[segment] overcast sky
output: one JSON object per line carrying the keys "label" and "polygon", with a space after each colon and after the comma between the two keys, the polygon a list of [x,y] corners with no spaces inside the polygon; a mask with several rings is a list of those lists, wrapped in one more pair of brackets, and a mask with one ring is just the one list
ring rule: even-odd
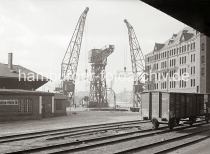
{"label": "overcast sky", "polygon": [[[131,68],[129,48],[127,29],[123,21],[125,18],[133,25],[142,50],[144,54],[152,51],[155,42],[164,42],[171,37],[173,33],[176,33],[186,26],[186,25],[140,1],[136,0],[8,0],[0,0],[0,62],[7,63],[7,52],[14,52],[14,64],[19,64],[47,77],[51,74],[54,74],[60,77],[60,65],[66,49],[80,15],[87,6],[89,7],[89,11],[87,17],[84,34],[79,64],[78,73],[84,73],[88,65],[88,51],[93,48],[101,48],[107,44],[111,44],[115,45],[115,51],[108,59],[107,72],[114,73],[118,71],[122,71],[125,64],[129,72]],[[120,91],[125,88],[130,90],[132,86],[132,81],[128,82],[118,82],[116,81],[113,86],[116,91]],[[77,81],[76,87],[77,91],[89,89],[89,81]],[[42,90],[45,90],[51,86],[49,82]]]}

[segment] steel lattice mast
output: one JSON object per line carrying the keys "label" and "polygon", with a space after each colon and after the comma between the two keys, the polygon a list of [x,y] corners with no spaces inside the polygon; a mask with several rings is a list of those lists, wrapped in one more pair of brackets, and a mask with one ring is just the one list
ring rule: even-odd
{"label": "steel lattice mast", "polygon": [[144,56],[141,49],[138,41],[134,30],[131,24],[125,19],[124,21],[126,25],[128,30],[129,42],[131,58],[132,67],[132,71],[134,75],[134,85],[133,89],[134,93],[134,98],[133,103],[134,101],[134,107],[138,107],[139,106],[141,102],[140,93],[141,91],[142,93],[144,85],[143,82],[143,76],[145,69],[145,61]]}
{"label": "steel lattice mast", "polygon": [[89,10],[88,6],[83,12],[80,17],[78,21],[75,29],[71,39],[69,43],[63,59],[62,61],[61,68],[61,78],[63,81],[63,88],[62,86],[63,93],[71,98],[74,94],[75,85],[75,81],[78,64],[80,53],[81,46],[82,42],[83,35],[85,23],[87,14]]}
{"label": "steel lattice mast", "polygon": [[113,45],[109,45],[109,46],[102,49],[92,49],[89,53],[89,63],[91,63],[91,70],[92,78],[90,82],[90,88],[89,103],[89,107],[108,107],[107,97],[107,93],[106,80],[105,68],[107,64],[107,59],[109,55],[113,53],[114,49],[114,47]]}

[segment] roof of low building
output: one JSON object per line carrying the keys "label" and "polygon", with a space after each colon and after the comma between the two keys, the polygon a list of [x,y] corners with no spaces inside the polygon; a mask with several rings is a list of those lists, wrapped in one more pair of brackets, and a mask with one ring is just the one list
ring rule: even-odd
{"label": "roof of low building", "polygon": [[42,86],[49,81],[49,79],[26,68],[22,66],[18,65],[12,65],[12,68],[10,69],[7,64],[0,63],[0,88],[5,89],[20,89],[29,90],[33,90],[37,89]]}
{"label": "roof of low building", "polygon": [[63,94],[59,93],[55,93],[55,99],[66,100],[67,100],[67,96],[66,96]]}
{"label": "roof of low building", "polygon": [[46,92],[40,91],[33,91],[29,90],[15,89],[0,89],[0,93],[1,95],[4,94],[14,94],[12,95],[17,94],[25,94],[30,95],[28,94],[34,95],[38,95],[42,96],[45,95],[52,96],[55,94],[53,93]]}
{"label": "roof of low building", "polygon": [[24,78],[24,75],[22,74],[25,74],[27,78],[28,75],[28,77],[34,75],[32,76],[36,77],[37,80],[42,80],[46,81],[50,80],[48,79],[47,78],[32,71],[22,66],[18,65],[13,65],[12,69],[8,68],[8,65],[6,64],[0,63],[0,78],[4,77],[11,78],[20,78],[18,77]]}

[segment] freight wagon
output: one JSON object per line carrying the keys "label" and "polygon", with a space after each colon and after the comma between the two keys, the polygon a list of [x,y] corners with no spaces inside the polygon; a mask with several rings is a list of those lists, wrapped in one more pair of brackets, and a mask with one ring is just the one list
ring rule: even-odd
{"label": "freight wagon", "polygon": [[142,116],[145,120],[146,118],[151,119],[153,126],[154,129],[157,129],[159,126],[159,124],[167,124],[171,130],[173,127],[179,124],[180,120],[182,120],[187,119],[189,124],[192,125],[195,121],[196,123],[196,118],[201,117],[205,117],[206,122],[208,122],[209,118],[208,117],[208,107],[210,102],[209,101],[205,102],[204,99],[204,94],[187,93],[159,92],[145,92],[141,94],[142,98]]}

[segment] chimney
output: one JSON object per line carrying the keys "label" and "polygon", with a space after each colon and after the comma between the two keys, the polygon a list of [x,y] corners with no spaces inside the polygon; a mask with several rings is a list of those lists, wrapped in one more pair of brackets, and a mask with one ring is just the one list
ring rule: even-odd
{"label": "chimney", "polygon": [[8,53],[8,67],[11,71],[13,68],[13,53]]}

